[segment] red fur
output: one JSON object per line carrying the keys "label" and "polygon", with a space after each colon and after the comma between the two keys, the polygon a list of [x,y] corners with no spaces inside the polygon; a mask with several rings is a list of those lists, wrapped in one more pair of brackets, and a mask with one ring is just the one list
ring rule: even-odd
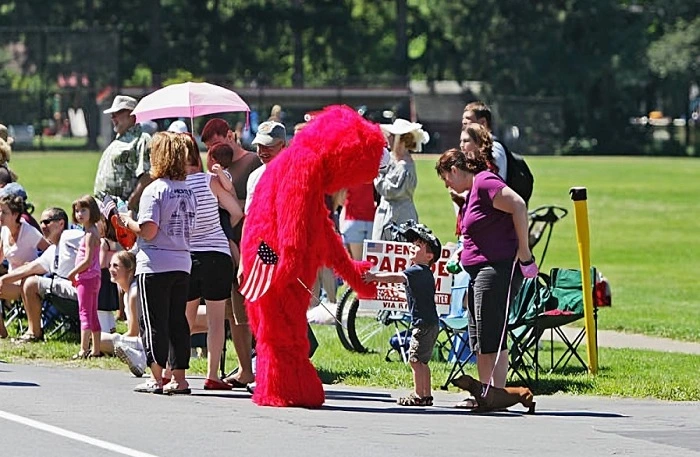
{"label": "red fur", "polygon": [[355,262],[349,256],[329,217],[323,196],[360,183],[370,182],[376,176],[385,140],[378,126],[370,123],[348,107],[335,106],[326,108],[295,136],[289,147],[269,164],[256,189],[253,204],[246,218],[242,254],[243,266],[252,265],[260,240],[264,240],[280,257],[270,290],[255,302],[247,302],[250,324],[257,342],[256,387],[253,399],[258,405],[320,407],[325,399],[321,382],[308,357],[309,346],[306,328],[306,311],[311,298],[298,279],[311,288],[321,265],[329,266],[362,296],[374,295],[376,289],[374,284],[364,284],[360,275],[371,267],[368,262]]}

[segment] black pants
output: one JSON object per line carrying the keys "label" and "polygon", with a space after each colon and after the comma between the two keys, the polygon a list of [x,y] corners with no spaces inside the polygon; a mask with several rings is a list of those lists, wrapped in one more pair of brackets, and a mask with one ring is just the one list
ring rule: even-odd
{"label": "black pants", "polygon": [[189,368],[190,350],[190,330],[185,313],[189,282],[189,273],[179,271],[171,272],[138,274],[137,279],[138,291],[141,304],[140,329],[149,367],[154,362],[164,368],[168,361],[173,370]]}

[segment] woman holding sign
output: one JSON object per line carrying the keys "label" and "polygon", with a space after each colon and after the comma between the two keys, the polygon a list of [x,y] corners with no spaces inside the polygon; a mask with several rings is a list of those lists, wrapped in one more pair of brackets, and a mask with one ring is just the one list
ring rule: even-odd
{"label": "woman holding sign", "polygon": [[[528,226],[527,209],[522,198],[506,185],[504,181],[490,170],[486,158],[493,142],[489,134],[480,134],[481,130],[472,130],[471,136],[477,151],[473,154],[466,154],[456,149],[451,149],[442,154],[436,165],[436,171],[447,187],[459,193],[469,191],[459,222],[463,245],[460,255],[461,264],[471,277],[469,288],[469,333],[471,349],[477,354],[477,366],[480,382],[501,388],[505,386],[508,367],[507,345],[503,336],[506,323],[506,309],[508,300],[516,295],[522,282],[521,270],[513,268],[516,257],[521,263],[531,264],[534,260],[528,244]],[[477,407],[472,398],[459,405],[468,408]]]}

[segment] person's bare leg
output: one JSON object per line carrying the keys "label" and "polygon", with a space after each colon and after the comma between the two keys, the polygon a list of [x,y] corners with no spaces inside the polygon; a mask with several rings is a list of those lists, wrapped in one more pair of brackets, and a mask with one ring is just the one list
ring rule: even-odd
{"label": "person's bare leg", "polygon": [[41,318],[41,297],[39,294],[39,288],[38,277],[34,276],[30,276],[23,282],[22,298],[27,316],[28,326],[28,333],[38,337],[42,337]]}
{"label": "person's bare leg", "polygon": [[199,333],[205,333],[208,331],[207,312],[207,307],[204,305],[199,305],[197,309],[196,316],[194,323],[190,325],[190,331],[191,335]]}
{"label": "person's bare leg", "polygon": [[129,308],[129,314],[130,318],[126,325],[128,325],[127,329],[126,336],[135,337],[139,337],[139,329],[138,308],[137,304],[135,300],[131,301],[131,299],[128,304]]}
{"label": "person's bare leg", "polygon": [[80,345],[80,354],[87,354],[89,351],[90,340],[92,332],[88,329],[89,330],[81,330]]}
{"label": "person's bare leg", "polygon": [[428,365],[420,362],[410,362],[412,367],[414,383],[415,387],[415,392],[418,396],[422,398],[430,396],[431,392],[430,379],[430,371]]}
{"label": "person's bare leg", "polygon": [[176,385],[178,390],[186,389],[190,386],[186,379],[186,370],[182,369],[173,369],[172,372],[172,380]]}
{"label": "person's bare leg", "polygon": [[[477,354],[477,368],[480,382],[484,384],[492,384],[497,387],[504,387],[508,366],[508,355],[506,350],[503,350],[500,357],[498,359],[498,366],[494,371],[494,367],[498,353],[481,354]],[[491,378],[493,375],[493,383],[491,383]]]}
{"label": "person's bare leg", "polygon": [[320,271],[321,284],[327,295],[327,300],[331,303],[336,303],[337,297],[337,280],[333,271],[331,268],[323,267]]}
{"label": "person's bare leg", "polygon": [[252,334],[248,324],[234,324],[231,329],[233,345],[236,352],[239,365],[238,372],[232,378],[241,383],[246,384],[255,381],[255,376],[252,369]]}
{"label": "person's bare leg", "polygon": [[355,260],[361,260],[362,258],[363,247],[363,243],[349,243],[348,246],[351,257]]}
{"label": "person's bare leg", "polygon": [[218,380],[218,370],[222,352],[225,341],[225,312],[226,300],[218,301],[207,301],[206,305],[207,331],[207,378],[213,380]]}
{"label": "person's bare leg", "polygon": [[116,342],[123,336],[117,333],[112,333],[100,332],[100,349],[103,354],[112,355],[114,354],[114,346]]}
{"label": "person's bare leg", "polygon": [[101,354],[102,353],[101,342],[101,331],[93,331],[91,332],[92,342],[92,355],[97,356]]}
{"label": "person's bare leg", "polygon": [[[197,315],[197,313],[200,301],[199,299],[195,299],[187,302],[186,307],[186,313],[185,311],[187,321],[191,330],[195,326]],[[196,333],[191,331],[191,334]]]}
{"label": "person's bare leg", "polygon": [[[21,297],[22,290],[20,286],[15,284],[5,284],[0,294],[0,298],[8,302],[14,301]],[[4,322],[4,318],[0,318],[0,338],[8,338],[8,332]]]}
{"label": "person's bare leg", "polygon": [[494,386],[500,388],[504,388],[506,384],[508,369],[509,368],[508,351],[506,350],[502,350],[499,357],[493,374]]}

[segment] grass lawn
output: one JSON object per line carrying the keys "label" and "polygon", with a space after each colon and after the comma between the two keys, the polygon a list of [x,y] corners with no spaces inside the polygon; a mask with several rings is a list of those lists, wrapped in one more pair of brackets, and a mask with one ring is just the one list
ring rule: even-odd
{"label": "grass lawn", "polygon": [[[695,235],[700,232],[700,179],[700,160],[678,158],[592,157],[532,157],[528,161],[537,181],[531,207],[553,204],[569,209],[571,214],[556,225],[544,267],[579,267],[572,203],[567,192],[571,186],[587,186],[592,261],[609,279],[613,294],[613,307],[599,313],[599,328],[642,333],[700,342],[700,284],[695,277],[697,270]],[[601,373],[596,379],[577,373],[547,376],[542,384],[542,392],[564,391],[627,396],[652,396],[671,399],[700,399],[697,383],[699,372],[696,356],[601,348],[600,353]],[[99,154],[83,152],[67,153],[33,153],[17,152],[11,164],[38,210],[56,205],[68,208],[75,198],[91,191]],[[314,359],[325,381],[392,387],[410,385],[410,370],[401,363],[385,363],[382,354],[353,354],[342,349],[332,328],[318,328],[322,346]],[[422,156],[418,162],[419,182],[416,199],[421,220],[433,228],[444,243],[454,238],[454,213],[445,189],[433,170],[435,157]],[[75,350],[75,344],[49,343],[21,349],[0,341],[0,352],[11,359],[66,360]],[[446,376],[448,364],[434,363],[434,385],[439,385]],[[119,367],[116,360],[69,362]],[[194,371],[203,372],[204,364],[197,360],[193,362]]]}
{"label": "grass lawn", "polygon": [[[700,283],[697,279],[696,237],[700,232],[700,179],[700,160],[675,158],[592,157],[534,157],[527,159],[536,178],[535,191],[530,206],[557,205],[570,210],[570,214],[555,226],[544,268],[559,267],[579,268],[572,203],[567,192],[572,185],[588,187],[588,207],[591,243],[591,260],[609,279],[613,294],[613,308],[601,311],[599,318],[600,328],[655,335],[690,341],[700,341]],[[17,152],[11,164],[18,174],[38,212],[51,204],[68,208],[75,198],[91,191],[99,154],[83,152],[26,153]],[[421,220],[433,228],[443,242],[453,239],[455,218],[446,190],[435,174],[433,157],[422,156],[418,162],[419,180],[416,201]]]}

